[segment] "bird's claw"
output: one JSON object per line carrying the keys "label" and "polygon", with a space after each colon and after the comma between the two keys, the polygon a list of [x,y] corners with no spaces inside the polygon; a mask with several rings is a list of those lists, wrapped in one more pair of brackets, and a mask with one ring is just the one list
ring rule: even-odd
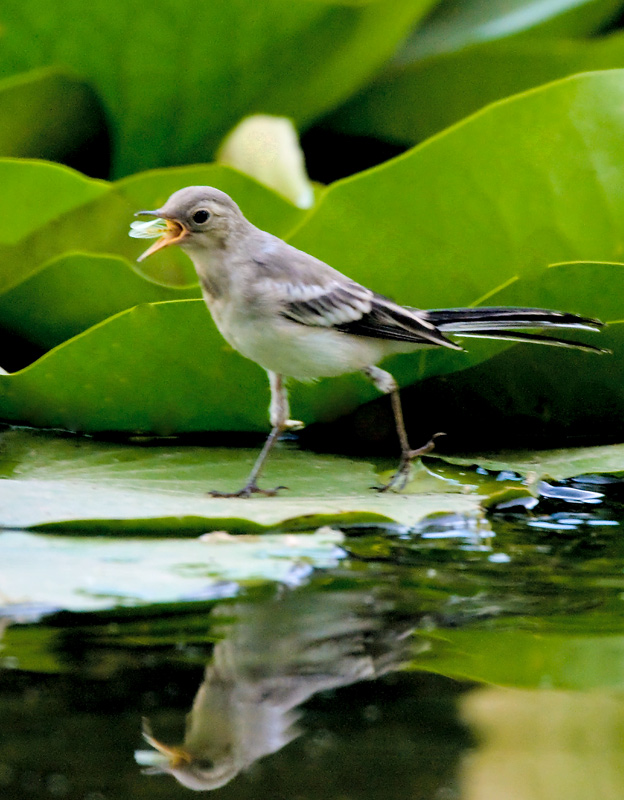
{"label": "bird's claw", "polygon": [[288,490],[288,487],[281,485],[271,489],[263,489],[259,487],[254,483],[249,483],[241,489],[235,492],[231,492],[209,491],[207,494],[214,498],[248,498],[255,494],[271,497],[276,496],[279,490]]}
{"label": "bird's claw", "polygon": [[431,452],[435,449],[435,439],[447,434],[440,432],[433,435],[429,441],[423,446],[417,449],[404,451],[401,456],[401,460],[398,468],[386,485],[376,486],[370,487],[381,493],[392,490],[398,492],[405,488],[410,476],[412,462],[418,457],[425,455]]}
{"label": "bird's claw", "polygon": [[397,470],[392,476],[387,484],[384,485],[371,487],[381,494],[390,491],[400,492],[406,485],[410,476],[411,468],[411,460],[402,461],[402,460]]}
{"label": "bird's claw", "polygon": [[402,462],[406,457],[409,463],[416,458],[427,454],[431,452],[435,449],[435,440],[440,437],[447,435],[443,432],[436,432],[425,445],[417,449],[408,451],[406,454],[402,455]]}

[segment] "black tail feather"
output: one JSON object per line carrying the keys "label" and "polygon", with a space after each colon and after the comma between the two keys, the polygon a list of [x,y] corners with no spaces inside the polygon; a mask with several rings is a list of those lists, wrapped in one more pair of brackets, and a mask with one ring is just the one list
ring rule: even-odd
{"label": "black tail feather", "polygon": [[588,352],[604,354],[612,353],[610,350],[579,342],[539,334],[513,331],[493,330],[480,330],[478,331],[458,331],[457,335],[467,338],[479,338],[494,339],[542,344],[566,348],[582,350]]}
{"label": "black tail feather", "polygon": [[607,353],[611,351],[580,342],[534,333],[521,332],[517,329],[570,329],[597,331],[603,327],[603,323],[599,320],[570,313],[533,308],[509,307],[476,307],[433,310],[426,312],[428,320],[444,333],[453,333],[461,337],[497,339],[522,342],[528,342],[582,350],[597,353]]}
{"label": "black tail feather", "polygon": [[519,328],[569,328],[599,330],[603,325],[602,321],[569,313],[534,308],[477,307],[471,308],[444,309],[427,311],[427,319],[441,330],[457,333],[464,333],[484,331],[511,330]]}

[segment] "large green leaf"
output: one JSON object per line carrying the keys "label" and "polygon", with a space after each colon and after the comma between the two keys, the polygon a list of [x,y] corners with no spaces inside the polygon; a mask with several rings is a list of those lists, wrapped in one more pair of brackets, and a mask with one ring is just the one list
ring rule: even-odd
{"label": "large green leaf", "polygon": [[261,111],[291,116],[302,124],[346,98],[382,64],[413,25],[432,5],[434,0],[371,0],[359,3],[325,0],[265,0],[260,5],[252,0],[214,0],[209,4],[187,5],[160,0],[149,3],[96,0],[87,8],[77,0],[61,0],[51,5],[41,0],[6,0],[0,12],[3,35],[0,68],[4,74],[61,63],[95,86],[112,118],[117,175],[156,166],[207,160],[224,134],[246,114]]}
{"label": "large green leaf", "polygon": [[348,102],[329,118],[328,123],[337,129],[354,134],[372,136],[400,143],[413,144],[434,134],[492,102],[551,81],[577,73],[594,70],[624,67],[624,36],[619,33],[602,39],[589,40],[541,39],[491,43],[472,47],[405,65],[395,63],[367,89]]}
{"label": "large green leaf", "polygon": [[[617,71],[575,77],[499,104],[384,166],[332,185],[291,241],[381,292],[421,308],[516,301],[518,296],[496,293],[519,276],[539,275],[549,262],[580,258],[614,259],[624,250],[624,167],[619,148],[624,125],[624,73]],[[83,430],[148,430],[257,429],[264,426],[265,384],[261,370],[232,353],[218,335],[200,301],[143,307],[119,316],[56,349],[28,369],[11,376],[0,376],[1,408],[4,419]],[[510,361],[527,397],[534,387],[523,372],[537,359],[551,371],[552,381],[564,384],[580,370],[600,369],[620,414],[619,372],[622,352],[616,327],[603,341],[618,351],[609,361],[591,354],[522,347],[522,361]],[[527,290],[532,304],[577,311],[610,320],[620,317],[612,308],[613,280],[619,280],[618,266],[591,264],[581,268],[587,288],[585,295],[565,280],[542,292],[538,281]],[[306,421],[332,418],[375,396],[375,390],[358,375],[295,388],[293,414]],[[403,385],[430,375],[462,370],[502,350],[501,345],[469,340],[468,355],[448,351],[396,357],[388,363]],[[272,200],[276,220],[293,219],[300,213],[257,185],[228,170],[220,173],[197,167],[205,178],[228,190],[226,180],[255,190],[257,201]],[[121,183],[122,192],[139,206],[139,192],[163,192],[162,179],[178,184],[187,171],[155,172]],[[573,418],[582,425],[583,393],[578,393]],[[83,206],[76,218],[84,225],[89,216]],[[75,225],[76,215],[66,215],[67,224]],[[264,398],[252,405],[248,397]]]}
{"label": "large green leaf", "polygon": [[[7,421],[86,432],[103,431],[147,432],[160,434],[222,430],[265,430],[268,425],[268,384],[266,374],[259,366],[236,353],[220,336],[202,299],[140,305],[108,319],[54,349],[23,370],[9,375],[0,375],[0,404],[3,418]],[[293,410],[305,423],[335,417],[380,394],[361,374],[323,381],[315,386],[296,384],[293,388]],[[497,351],[488,342],[475,343],[469,354],[437,352],[425,361],[417,356],[414,362],[396,361],[399,378],[416,370],[422,377],[468,367]],[[45,322],[38,325],[44,336],[53,336]],[[64,318],[63,324],[80,324],[80,320]],[[89,314],[96,311],[92,303]]]}
{"label": "large green leaf", "polygon": [[[145,172],[113,184],[93,180],[62,166],[44,162],[2,158],[0,162],[0,183],[3,188],[0,198],[0,293],[26,280],[51,260],[69,252],[120,254],[134,261],[146,244],[128,237],[128,225],[137,210],[159,208],[171,193],[187,185],[201,184],[216,185],[236,197],[244,211],[256,224],[278,235],[285,235],[301,217],[303,212],[257,182],[226,166],[201,165]],[[194,273],[186,256],[172,248],[150,260],[145,269],[156,278],[171,283],[195,282]],[[106,283],[100,281],[93,291],[106,291]],[[144,300],[152,299],[151,290],[147,290]]]}
{"label": "large green leaf", "polygon": [[104,127],[103,111],[97,97],[90,87],[58,69],[42,69],[0,81],[0,157],[47,158],[53,160],[64,160],[80,147],[88,144]]}
{"label": "large green leaf", "polygon": [[[537,278],[546,264],[571,258],[618,257],[624,248],[623,162],[619,156],[619,138],[624,128],[624,117],[615,109],[624,86],[624,72],[614,71],[574,77],[497,104],[389,163],[332,186],[292,241],[382,292],[419,307],[443,307],[475,304],[532,305],[569,310],[610,321],[621,319],[622,268],[618,265],[578,265],[571,279],[553,269],[542,282]],[[492,396],[500,407],[516,408],[511,398],[521,397],[528,415],[561,422],[560,432],[582,432],[585,423],[608,413],[610,422],[622,417],[624,398],[621,390],[624,346],[621,326],[614,326],[595,343],[614,350],[613,356],[599,356],[554,348],[519,346],[496,358],[503,365],[497,381],[489,385],[489,362],[467,378],[467,387],[478,396]],[[404,385],[426,376],[430,359],[442,357],[434,352],[420,357],[399,357],[391,364]],[[468,338],[464,344],[471,353],[476,343]],[[539,390],[543,378],[551,393]],[[425,410],[420,405],[416,413],[421,419]]]}
{"label": "large green leaf", "polygon": [[536,274],[550,263],[576,259],[617,260],[624,247],[624,166],[619,143],[624,127],[624,71],[617,70],[573,77],[496,104],[390,162],[332,185],[291,240],[293,244],[316,255],[381,292],[418,307],[462,306],[488,299],[499,286],[517,277]]}
{"label": "large green leaf", "polygon": [[202,300],[190,300],[152,305],[144,304],[113,317],[51,351],[29,367],[9,376],[0,376],[5,383],[1,388],[4,419],[49,427],[61,427],[79,431],[108,430],[146,431],[168,434],[178,431],[249,429],[265,429],[268,398],[266,375],[262,370],[233,351],[218,334]]}
{"label": "large green leaf", "polygon": [[0,198],[0,244],[3,250],[3,274],[10,270],[8,248],[19,245],[42,229],[58,224],[58,219],[89,205],[111,193],[108,183],[86,178],[79,173],[63,167],[43,162],[14,159],[3,159],[0,163],[2,187]]}
{"label": "large green leaf", "polygon": [[407,62],[434,54],[452,52],[472,44],[515,36],[529,32],[533,35],[564,35],[577,36],[591,33],[614,17],[622,5],[621,0],[443,0],[427,20],[426,24],[415,33],[398,58]]}
{"label": "large green leaf", "polygon": [[114,256],[71,254],[54,259],[41,270],[0,296],[0,318],[3,328],[46,349],[50,349],[120,311],[142,303],[194,298],[200,295],[199,287],[177,289],[146,281],[124,258]]}
{"label": "large green leaf", "polygon": [[413,485],[411,495],[378,494],[370,489],[380,481],[371,463],[347,458],[289,451],[285,446],[278,447],[265,472],[266,485],[286,485],[290,488],[278,497],[212,498],[206,493],[210,490],[230,491],[242,487],[258,451],[238,448],[176,446],[170,443],[144,446],[95,442],[85,438],[62,438],[20,430],[7,430],[1,435],[0,466],[0,528],[24,528],[91,533],[114,532],[123,534],[194,535],[217,529],[238,533],[262,533],[272,529],[308,531],[330,523],[395,522],[412,527],[431,514],[443,512],[464,515],[473,520],[482,516],[478,488],[468,483],[466,492],[458,491],[458,482],[423,471]]}

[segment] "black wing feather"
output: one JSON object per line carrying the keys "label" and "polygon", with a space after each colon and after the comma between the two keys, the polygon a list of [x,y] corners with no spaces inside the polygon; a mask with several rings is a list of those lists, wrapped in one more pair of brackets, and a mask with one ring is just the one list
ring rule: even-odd
{"label": "black wing feather", "polygon": [[397,341],[420,343],[424,345],[436,345],[459,350],[464,349],[448,339],[434,326],[427,325],[426,318],[421,318],[418,311],[414,309],[405,309],[380,296],[375,294],[371,311],[363,315],[360,319],[334,327],[343,332],[358,335]]}
{"label": "black wing feather", "polygon": [[392,301],[355,283],[331,285],[316,296],[300,300],[292,300],[284,303],[281,314],[291,321],[315,327],[323,327],[358,336],[428,345],[442,346],[462,351],[460,346],[445,337],[427,317],[424,312],[399,306]]}

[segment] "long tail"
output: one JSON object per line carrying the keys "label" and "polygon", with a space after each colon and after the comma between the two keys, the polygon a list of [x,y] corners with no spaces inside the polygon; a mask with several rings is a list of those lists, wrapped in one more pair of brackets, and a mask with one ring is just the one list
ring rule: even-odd
{"label": "long tail", "polygon": [[598,331],[604,326],[601,321],[569,313],[532,308],[476,307],[466,308],[431,310],[427,312],[427,319],[435,325],[440,331],[454,333],[467,337],[498,339],[545,344],[594,352],[605,353],[609,351],[583,343],[537,333],[521,332],[517,329],[569,329]]}

